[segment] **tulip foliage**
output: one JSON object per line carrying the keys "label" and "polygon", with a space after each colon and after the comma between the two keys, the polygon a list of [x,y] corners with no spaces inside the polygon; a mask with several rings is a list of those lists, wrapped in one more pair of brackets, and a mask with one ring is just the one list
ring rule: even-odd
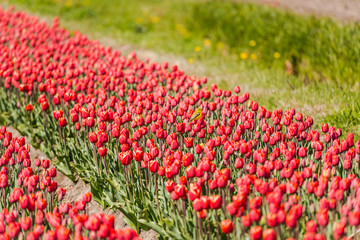
{"label": "tulip foliage", "polygon": [[[320,131],[313,129],[313,119],[298,112],[292,108],[287,111],[279,109],[270,111],[250,100],[248,93],[241,93],[240,88],[235,86],[235,91],[223,90],[213,84],[210,89],[206,88],[207,78],[187,75],[175,65],[170,67],[166,61],[161,64],[147,60],[141,61],[134,52],[124,57],[120,51],[104,46],[78,32],[71,33],[59,26],[59,21],[55,18],[52,25],[48,26],[36,18],[12,10],[0,11],[1,36],[0,41],[0,97],[1,121],[12,124],[29,137],[34,145],[56,159],[56,168],[73,180],[80,178],[91,184],[93,198],[101,204],[122,211],[129,225],[137,229],[154,229],[162,239],[225,239],[229,237],[236,239],[340,239],[346,236],[356,239],[360,216],[359,160],[360,146],[351,132],[343,137],[342,131],[324,123]],[[203,113],[199,119],[189,121],[197,108]],[[8,144],[5,137],[3,145]]]}
{"label": "tulip foliage", "polygon": [[135,230],[129,228],[114,230],[114,224],[115,220],[113,215],[106,215],[102,213],[98,213],[91,215],[87,214],[87,204],[92,200],[92,193],[87,193],[83,195],[82,200],[77,201],[72,204],[63,200],[66,190],[58,186],[55,180],[57,173],[56,168],[50,168],[50,161],[46,159],[41,159],[31,160],[29,154],[29,145],[25,144],[25,137],[16,138],[12,136],[12,132],[6,131],[6,127],[0,127],[0,151],[1,155],[0,162],[1,167],[0,174],[0,189],[1,193],[0,204],[0,239],[19,239],[34,240],[38,239],[53,240],[60,240],[75,239],[79,240],[92,239],[108,239],[131,240],[140,239]]}

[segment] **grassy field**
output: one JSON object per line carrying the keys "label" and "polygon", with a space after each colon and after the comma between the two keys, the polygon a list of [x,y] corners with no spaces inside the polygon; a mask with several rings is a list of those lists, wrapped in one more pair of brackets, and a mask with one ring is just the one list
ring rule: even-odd
{"label": "grassy field", "polygon": [[[353,130],[359,134],[360,109],[358,101],[360,86],[360,24],[342,24],[326,18],[320,18],[300,16],[267,6],[240,2],[200,0],[195,1],[149,0],[128,1],[124,0],[113,1],[107,0],[100,1],[90,0],[13,0],[3,2],[7,7],[10,3],[20,10],[25,10],[45,17],[58,16],[63,26],[72,30],[79,29],[84,33],[99,39],[112,38],[117,45],[130,44],[134,45],[134,49],[150,49],[160,54],[172,53],[186,60],[189,65],[195,65],[193,74],[198,74],[197,66],[201,67],[211,82],[216,82],[220,87],[232,89],[236,85],[240,85],[244,91],[248,91],[262,105],[271,109],[292,107],[309,115],[314,116],[318,125],[325,120],[346,131]],[[293,74],[288,73],[291,69]]]}

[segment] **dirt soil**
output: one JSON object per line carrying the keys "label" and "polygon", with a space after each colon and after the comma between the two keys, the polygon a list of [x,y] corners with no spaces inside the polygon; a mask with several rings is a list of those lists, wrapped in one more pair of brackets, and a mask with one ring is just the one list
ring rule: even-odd
{"label": "dirt soil", "polygon": [[284,8],[296,12],[294,13],[319,16],[326,16],[334,18],[340,20],[348,22],[353,21],[360,22],[360,0],[244,0],[250,2],[257,2],[263,4],[267,4],[276,7]]}
{"label": "dirt soil", "polygon": [[[66,195],[62,201],[65,202],[73,203],[82,199],[83,194],[90,192],[90,185],[86,184],[81,180],[74,183],[68,178],[64,175],[58,171],[55,179],[57,182],[59,187],[66,189]],[[124,215],[120,211],[114,212],[109,209],[103,209],[96,201],[92,200],[87,207],[88,214],[92,214],[102,212],[106,214],[110,214],[114,215],[115,219],[115,229],[123,228],[127,226],[124,220]],[[44,153],[39,150],[34,148],[29,142],[29,141],[25,136],[26,143],[30,145],[30,157],[33,164],[37,158],[44,159],[49,159]],[[143,240],[150,240],[157,239],[157,233],[152,230],[147,231],[141,231],[140,236]],[[13,137],[23,137],[17,130],[10,126],[6,130],[13,133]]]}

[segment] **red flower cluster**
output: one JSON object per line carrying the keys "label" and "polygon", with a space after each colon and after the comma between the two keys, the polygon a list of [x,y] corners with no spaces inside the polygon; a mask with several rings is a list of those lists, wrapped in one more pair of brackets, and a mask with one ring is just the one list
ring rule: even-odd
{"label": "red flower cluster", "polygon": [[[0,164],[1,168],[0,173],[0,186],[1,196],[0,203],[2,207],[0,213],[0,239],[39,239],[51,240],[82,239],[100,239],[105,238],[109,239],[130,240],[140,239],[135,231],[129,228],[114,230],[114,216],[101,213],[90,215],[86,214],[87,204],[92,200],[92,194],[88,193],[84,194],[81,201],[77,201],[72,204],[63,201],[66,190],[58,187],[57,183],[54,179],[57,174],[56,169],[49,166],[50,161],[45,159],[32,162],[29,156],[29,147],[25,142],[24,138],[13,138],[11,132],[7,132],[5,127],[0,127],[1,156]],[[36,169],[32,169],[31,165],[36,165]]]}

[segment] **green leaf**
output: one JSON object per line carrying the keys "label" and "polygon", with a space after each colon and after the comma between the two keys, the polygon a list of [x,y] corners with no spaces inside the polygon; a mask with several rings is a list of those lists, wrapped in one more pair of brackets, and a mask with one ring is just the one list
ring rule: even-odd
{"label": "green leaf", "polygon": [[139,218],[147,220],[149,219],[149,210],[150,209],[146,208],[142,211],[141,212],[139,215]]}
{"label": "green leaf", "polygon": [[134,224],[138,222],[135,222],[135,223],[131,221],[131,220],[126,217],[124,217],[124,220],[128,226],[129,225],[131,228],[136,229],[138,230],[136,231],[139,231],[137,226]]}
{"label": "green leaf", "polygon": [[120,185],[110,179],[106,178],[106,179],[111,185],[112,186],[117,190],[119,191],[122,196],[126,195],[125,191],[122,189],[120,188],[122,187],[118,186]]}
{"label": "green leaf", "polygon": [[103,200],[102,197],[103,191],[100,191],[102,190],[98,188],[95,184],[97,182],[91,181],[90,183],[92,196],[94,200],[100,204],[104,209],[106,208],[106,204]]}
{"label": "green leaf", "polygon": [[167,237],[173,239],[184,239],[184,237],[178,232],[171,231],[167,231],[160,226],[156,223],[151,221],[147,221],[143,219],[140,219],[137,221],[143,225],[147,226],[149,229],[153,229],[155,231],[160,235],[164,237]]}
{"label": "green leaf", "polygon": [[162,218],[162,223],[163,221],[165,225],[169,227],[175,226],[174,225],[174,221],[170,219]]}
{"label": "green leaf", "polygon": [[73,172],[68,166],[68,165],[63,162],[59,161],[58,160],[55,164],[57,169],[58,170],[68,177],[74,182],[75,182],[76,178],[73,173]]}
{"label": "green leaf", "polygon": [[0,122],[3,126],[4,125],[8,123],[9,123],[9,119],[10,115],[9,112],[2,112],[0,115]]}

